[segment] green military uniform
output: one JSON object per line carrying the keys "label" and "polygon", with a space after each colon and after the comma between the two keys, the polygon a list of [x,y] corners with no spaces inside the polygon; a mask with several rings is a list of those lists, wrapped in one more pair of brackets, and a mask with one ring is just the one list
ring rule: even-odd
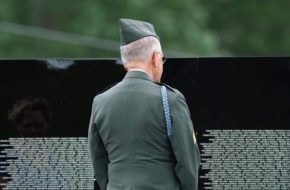
{"label": "green military uniform", "polygon": [[[200,161],[200,153],[195,138],[194,131],[189,111],[184,98],[180,92],[167,86],[168,100],[170,111],[172,134],[168,136],[166,123],[161,95],[161,85],[153,82],[145,72],[139,71],[129,71],[121,82],[95,97],[93,103],[88,135],[89,145],[89,150],[91,155],[97,182],[102,190],[197,190],[198,172]],[[159,39],[155,33],[153,26],[148,23],[126,19],[121,21],[121,44],[125,45],[144,36],[154,36]]]}
{"label": "green military uniform", "polygon": [[92,112],[89,130],[89,145],[96,177],[101,189],[116,190],[190,190],[197,189],[198,171],[200,159],[199,149],[193,138],[193,128],[188,109],[182,94],[176,90],[168,89],[168,99],[171,111],[172,126],[173,134],[168,138],[166,129],[167,130],[164,116],[160,90],[160,85],[153,83],[145,73],[137,71],[132,71],[127,73],[123,81],[118,84],[107,91],[95,97],[93,104]]}

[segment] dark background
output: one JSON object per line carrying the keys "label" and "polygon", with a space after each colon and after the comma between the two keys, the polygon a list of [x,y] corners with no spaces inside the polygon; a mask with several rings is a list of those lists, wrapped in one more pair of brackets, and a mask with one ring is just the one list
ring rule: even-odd
{"label": "dark background", "polygon": [[[209,129],[290,129],[290,57],[243,57],[241,58],[197,58],[169,59],[165,66],[162,81],[180,90],[186,97],[194,125],[197,132]],[[29,59],[19,60],[0,60],[0,84],[1,88],[0,99],[0,123],[1,137],[15,135],[7,120],[8,112],[16,101],[28,95],[40,96],[47,99],[53,111],[53,127],[50,132],[49,136],[87,136],[88,125],[93,97],[99,92],[121,80],[126,73],[122,66],[117,64],[115,59],[41,59],[37,60]]]}

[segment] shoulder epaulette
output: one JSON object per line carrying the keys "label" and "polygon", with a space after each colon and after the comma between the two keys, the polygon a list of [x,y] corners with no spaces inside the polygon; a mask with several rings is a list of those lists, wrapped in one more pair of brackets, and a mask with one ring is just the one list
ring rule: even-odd
{"label": "shoulder epaulette", "polygon": [[165,86],[166,86],[166,88],[174,92],[176,92],[178,91],[174,88],[164,83],[160,83],[160,85]]}

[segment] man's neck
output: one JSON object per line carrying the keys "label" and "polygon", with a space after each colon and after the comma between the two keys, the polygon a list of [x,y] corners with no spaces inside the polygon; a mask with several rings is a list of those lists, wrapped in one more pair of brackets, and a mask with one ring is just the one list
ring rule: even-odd
{"label": "man's neck", "polygon": [[146,73],[153,82],[153,75],[151,67],[149,66],[152,66],[148,64],[150,63],[144,64],[146,63],[136,62],[133,62],[126,64],[125,67],[128,72],[133,71],[140,71]]}

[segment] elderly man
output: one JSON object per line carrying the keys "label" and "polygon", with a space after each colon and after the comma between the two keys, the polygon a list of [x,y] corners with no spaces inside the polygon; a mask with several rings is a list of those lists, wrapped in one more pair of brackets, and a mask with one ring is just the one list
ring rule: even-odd
{"label": "elderly man", "polygon": [[177,90],[160,83],[163,70],[163,65],[165,61],[158,36],[155,32],[153,27],[150,23],[128,19],[120,19],[121,57],[125,68],[128,72],[121,82],[95,97],[93,103],[88,136],[89,140],[89,148],[94,168],[96,179],[101,189],[115,190],[197,190],[198,175],[198,171],[200,160],[200,154],[196,141],[193,127],[188,108],[182,94]]}

